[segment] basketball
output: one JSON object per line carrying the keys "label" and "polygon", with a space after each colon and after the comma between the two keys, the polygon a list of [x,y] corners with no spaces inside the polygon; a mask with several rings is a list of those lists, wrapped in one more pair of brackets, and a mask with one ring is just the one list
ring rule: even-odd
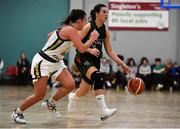
{"label": "basketball", "polygon": [[144,91],[145,87],[144,81],[142,79],[135,77],[137,78],[131,78],[128,82],[128,91],[132,94],[136,95],[140,94]]}

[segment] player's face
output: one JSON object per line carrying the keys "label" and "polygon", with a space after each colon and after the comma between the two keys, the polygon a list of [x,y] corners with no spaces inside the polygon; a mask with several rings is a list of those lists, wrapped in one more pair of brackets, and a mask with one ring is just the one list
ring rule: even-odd
{"label": "player's face", "polygon": [[108,16],[108,9],[106,7],[102,7],[99,13],[96,13],[96,18],[104,22],[107,20]]}

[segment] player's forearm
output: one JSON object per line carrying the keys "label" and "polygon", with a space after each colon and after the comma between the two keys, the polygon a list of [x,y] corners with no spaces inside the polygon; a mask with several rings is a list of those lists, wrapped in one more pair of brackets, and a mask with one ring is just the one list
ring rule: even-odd
{"label": "player's forearm", "polygon": [[87,51],[90,51],[90,49],[87,49],[92,45],[93,41],[92,39],[89,39],[86,43],[82,45],[83,46],[79,48],[79,50],[82,54],[83,53]]}

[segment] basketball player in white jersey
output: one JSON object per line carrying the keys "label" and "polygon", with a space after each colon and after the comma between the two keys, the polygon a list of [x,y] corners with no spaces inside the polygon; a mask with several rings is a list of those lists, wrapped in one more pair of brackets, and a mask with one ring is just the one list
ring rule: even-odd
{"label": "basketball player in white jersey", "polygon": [[14,110],[14,111],[11,115],[12,119],[16,122],[25,124],[26,122],[23,115],[23,111],[30,107],[44,98],[45,94],[46,94],[47,84],[48,79],[50,76],[58,81],[62,83],[62,87],[58,89],[54,96],[50,99],[49,99],[44,103],[48,108],[49,110],[53,112],[55,116],[59,117],[61,115],[60,114],[57,110],[55,105],[56,101],[67,95],[69,93],[75,88],[75,84],[73,79],[70,73],[65,65],[63,61],[63,59],[65,55],[69,50],[72,45],[77,48],[81,53],[85,52],[98,37],[98,35],[99,35],[97,31],[93,31],[90,36],[90,39],[84,44],[82,43],[80,38],[78,34],[78,30],[82,30],[83,27],[86,23],[86,14],[83,10],[77,9],[73,9],[70,14],[67,18],[63,23],[64,24],[62,27],[51,33],[47,42],[41,51],[37,53],[34,57],[32,62],[31,71],[34,87],[34,94],[26,98],[18,108]]}

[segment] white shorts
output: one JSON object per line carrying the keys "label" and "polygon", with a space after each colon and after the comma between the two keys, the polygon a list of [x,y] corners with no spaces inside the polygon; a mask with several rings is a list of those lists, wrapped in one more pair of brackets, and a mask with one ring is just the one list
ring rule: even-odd
{"label": "white shorts", "polygon": [[51,76],[52,81],[55,81],[58,76],[62,71],[65,67],[66,68],[68,67],[64,64],[63,60],[60,60],[60,61],[56,63],[51,63],[53,62],[48,61],[42,57],[37,53],[34,57],[32,61],[31,72],[32,77],[33,81],[33,83],[37,81],[38,78],[46,76],[50,77]]}

